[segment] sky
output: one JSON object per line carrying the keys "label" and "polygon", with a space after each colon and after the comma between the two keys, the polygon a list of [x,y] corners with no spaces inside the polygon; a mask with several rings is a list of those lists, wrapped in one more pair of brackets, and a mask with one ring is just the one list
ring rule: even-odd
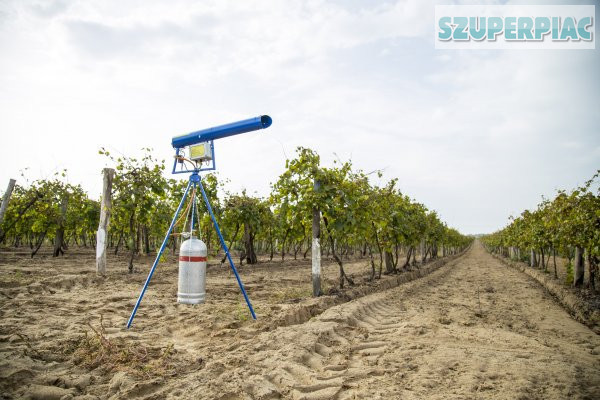
{"label": "sky", "polygon": [[506,225],[510,216],[537,205],[543,196],[552,197],[558,189],[572,189],[588,180],[600,166],[600,49],[592,50],[436,50],[434,43],[434,5],[451,3],[420,0],[395,1],[344,0],[330,1],[150,1],[22,1],[0,0],[0,192],[12,177],[23,185],[22,170],[28,179],[47,178],[66,168],[68,182],[82,185],[93,198],[100,198],[102,168],[114,165],[97,151],[103,146],[116,155],[139,156],[142,147],[151,147],[158,159],[172,160],[171,136],[268,113],[274,124],[266,130],[224,139],[215,142],[218,176],[228,179],[227,189],[265,197],[298,146],[310,147],[320,153],[323,165],[330,166],[335,159],[351,160],[357,170],[383,170],[383,178],[372,180],[378,185],[397,177],[401,191],[437,212],[443,221],[467,234],[492,232]]}

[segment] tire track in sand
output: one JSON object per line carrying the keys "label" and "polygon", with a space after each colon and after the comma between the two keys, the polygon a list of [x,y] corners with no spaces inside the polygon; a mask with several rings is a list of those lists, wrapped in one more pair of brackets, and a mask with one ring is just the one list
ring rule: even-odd
{"label": "tire track in sand", "polygon": [[506,267],[486,253],[478,242],[467,253],[426,277],[389,290],[333,307],[304,324],[278,328],[261,334],[237,347],[234,352],[213,354],[203,370],[165,386],[160,392],[167,397],[238,399],[312,399],[395,398],[411,399],[476,398],[497,399],[514,398],[531,399],[598,398],[600,394],[600,338],[590,330],[572,319],[538,286],[522,273]]}

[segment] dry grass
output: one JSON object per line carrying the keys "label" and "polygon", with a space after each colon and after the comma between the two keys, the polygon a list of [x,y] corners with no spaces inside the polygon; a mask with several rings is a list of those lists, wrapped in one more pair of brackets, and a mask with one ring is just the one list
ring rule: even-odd
{"label": "dry grass", "polygon": [[98,368],[111,372],[124,371],[132,375],[147,379],[156,377],[175,376],[181,363],[176,360],[176,351],[172,344],[164,348],[148,346],[122,338],[108,338],[101,317],[99,329],[87,322],[90,329],[74,340],[67,344],[63,350],[63,354],[70,356],[75,364],[80,365],[90,370]]}
{"label": "dry grass", "polygon": [[299,287],[288,287],[281,290],[277,290],[272,294],[272,298],[273,302],[277,303],[281,303],[293,301],[298,301],[302,299],[307,298],[312,296],[312,288]]}

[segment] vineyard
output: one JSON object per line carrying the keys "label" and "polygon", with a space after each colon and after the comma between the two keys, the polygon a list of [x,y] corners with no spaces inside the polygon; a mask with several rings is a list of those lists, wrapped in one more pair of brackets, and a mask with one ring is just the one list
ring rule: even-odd
{"label": "vineyard", "polygon": [[600,59],[597,0],[575,4],[533,5],[524,0],[466,2],[298,0],[202,1],[0,0],[0,360],[0,400],[450,400],[600,400]]}
{"label": "vineyard", "polygon": [[[343,260],[352,257],[370,257],[370,279],[380,278],[384,269],[386,274],[395,273],[415,263],[418,251],[425,260],[457,253],[468,245],[471,239],[446,226],[432,210],[402,194],[393,179],[384,187],[373,186],[364,172],[353,170],[350,162],[340,163],[332,168],[321,167],[319,155],[310,149],[298,148],[296,158],[287,161],[285,170],[274,184],[269,198],[253,197],[243,193],[223,193],[223,184],[214,173],[202,178],[209,199],[230,248],[235,249],[241,263],[256,264],[261,259],[306,258],[310,250],[313,209],[317,208],[321,214],[325,256],[334,258],[339,265],[339,287],[354,283],[344,270]],[[9,201],[1,230],[0,243],[15,248],[25,248],[33,258],[45,244],[51,245],[53,257],[57,257],[74,247],[94,247],[100,214],[100,201],[92,199],[80,186],[65,183],[60,175],[50,180],[37,180],[26,186],[17,185]],[[114,157],[103,148],[100,153],[108,157],[115,166],[116,173],[113,184],[111,217],[107,237],[108,246],[115,254],[128,253],[128,271],[133,273],[136,256],[155,253],[161,242],[187,182],[164,178],[165,163],[154,159],[149,148],[142,158]],[[200,235],[206,243],[210,254],[216,258],[222,252],[207,211],[202,204],[200,224]],[[176,253],[180,239],[177,233],[190,228],[181,224],[169,240],[170,255]]]}
{"label": "vineyard", "polygon": [[[566,285],[580,288],[586,284],[593,292],[599,285],[598,267],[600,263],[600,190],[598,186],[599,171],[582,186],[570,192],[560,191],[553,200],[546,199],[533,211],[526,210],[518,217],[513,219],[507,227],[482,239],[486,246],[493,252],[515,260],[527,262],[532,268],[539,268],[546,272],[551,272],[555,278],[559,278],[559,269],[557,265],[561,264],[564,274],[560,274]],[[561,263],[559,259],[565,259],[567,263]]]}
{"label": "vineyard", "polygon": [[[165,178],[165,162],[155,159],[147,148],[142,158],[115,157],[103,148],[99,151],[114,168],[103,170],[110,206],[107,218],[101,216],[107,199],[95,199],[79,186],[66,182],[66,173],[10,187],[3,197],[0,260],[0,353],[0,388],[3,398],[59,399],[175,398],[264,399],[440,398],[465,396],[479,398],[596,398],[600,393],[600,341],[596,333],[600,296],[596,293],[600,235],[600,197],[596,192],[598,174],[573,192],[560,191],[554,200],[545,200],[534,212],[526,211],[501,231],[475,239],[445,225],[435,212],[401,192],[394,178],[382,187],[372,184],[370,174],[354,169],[351,163],[336,161],[332,167],[322,167],[318,153],[299,147],[264,198],[229,192],[217,174],[202,175],[204,189],[254,305],[258,320],[252,321],[225,261],[225,254],[204,204],[198,203],[198,227],[180,215],[132,330],[124,325],[188,182]],[[179,246],[191,229],[206,242],[208,253],[206,303],[194,306],[176,303]],[[552,296],[562,289],[586,306],[582,321],[592,330],[571,318]],[[503,263],[505,258],[558,278],[559,288],[550,289]],[[323,267],[321,290],[316,294],[311,279],[312,241],[320,238]],[[106,222],[107,270],[97,270],[96,232]]]}

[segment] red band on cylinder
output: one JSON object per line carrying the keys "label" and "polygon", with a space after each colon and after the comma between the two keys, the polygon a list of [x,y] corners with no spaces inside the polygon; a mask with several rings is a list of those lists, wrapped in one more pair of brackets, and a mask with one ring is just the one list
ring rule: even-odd
{"label": "red band on cylinder", "polygon": [[206,257],[198,256],[180,256],[179,259],[179,261],[191,262],[206,262],[207,260],[207,258]]}

